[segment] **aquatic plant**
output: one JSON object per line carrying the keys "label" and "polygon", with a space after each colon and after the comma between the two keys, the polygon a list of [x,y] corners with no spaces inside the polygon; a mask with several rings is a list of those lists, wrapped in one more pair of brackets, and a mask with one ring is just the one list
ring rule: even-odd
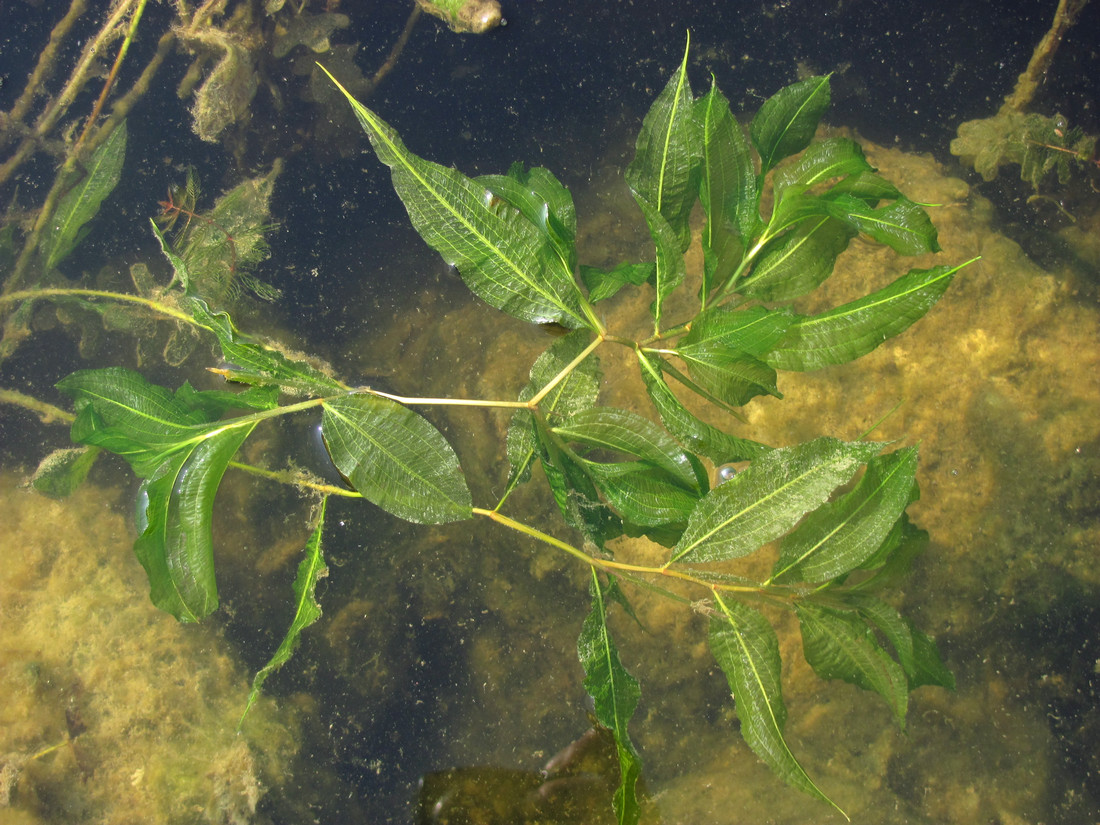
{"label": "aquatic plant", "polygon": [[[1050,28],[1035,48],[1026,68],[996,114],[990,117],[971,120],[959,125],[956,138],[950,143],[950,151],[988,181],[995,179],[1002,165],[1019,165],[1021,180],[1030,184],[1034,192],[1029,201],[1049,199],[1040,194],[1041,184],[1053,171],[1061,185],[1065,185],[1074,173],[1100,168],[1100,160],[1096,156],[1097,136],[1086,135],[1080,127],[1070,127],[1066,118],[1058,113],[1048,116],[1029,111],[1036,95],[1050,68],[1060,44],[1089,0],[1059,0]],[[1070,217],[1056,200],[1057,207]]]}
{"label": "aquatic plant", "polygon": [[[786,611],[798,618],[805,658],[822,679],[840,679],[881,695],[902,727],[911,690],[923,685],[953,686],[933,641],[891,605],[885,594],[926,542],[905,511],[916,498],[917,447],[821,437],[788,446],[768,446],[709,423],[712,414],[732,418],[755,396],[779,394],[778,371],[807,371],[852,361],[905,330],[939,300],[961,265],[915,269],[862,298],[807,316],[789,306],[831,277],[839,255],[859,235],[909,256],[938,251],[936,232],[923,208],[874,171],[855,140],[814,137],[830,98],[829,77],[810,77],[781,90],[764,103],[744,132],[716,84],[698,98],[690,90],[685,57],[646,115],[626,177],[653,240],[654,259],[602,270],[578,264],[577,218],[569,191],[546,169],[515,164],[505,174],[471,177],[413,154],[394,129],[340,86],[422,238],[451,263],[477,297],[508,315],[565,332],[534,361],[527,384],[510,399],[410,397],[344,382],[323,365],[240,331],[229,315],[193,289],[203,258],[182,256],[156,231],[175,273],[169,300],[139,302],[216,341],[225,363],[216,371],[244,391],[169,390],[123,367],[81,370],[58,383],[74,404],[73,442],[123,456],[140,480],[135,553],[147,572],[153,603],[182,621],[199,621],[218,607],[211,513],[221,480],[229,465],[321,495],[294,587],[294,619],[273,658],[255,677],[250,704],[271,672],[291,656],[304,630],[321,616],[315,585],[326,572],[323,549],[328,496],[361,497],[406,521],[436,525],[481,517],[565,553],[587,567],[591,604],[576,646],[596,718],[614,739],[620,775],[613,805],[619,823],[638,822],[641,762],[628,730],[641,691],[637,680],[623,665],[607,619],[616,609],[645,624],[630,602],[630,587],[644,586],[707,618],[709,648],[728,681],[746,744],[786,783],[835,807],[787,747],[776,613]],[[459,457],[447,440],[416,408],[446,404],[511,410],[504,492],[492,506],[476,506]],[[271,472],[234,461],[243,443],[263,421],[320,409],[325,448],[351,489],[330,486],[303,474]],[[630,380],[627,374],[605,375],[597,354],[613,346],[628,349],[658,422],[639,411],[600,404],[603,383]],[[565,524],[536,526],[507,511],[513,491],[535,478],[537,468]],[[600,305],[625,288],[650,294],[650,321],[643,330],[608,329]],[[642,536],[667,549],[660,564],[639,564],[615,539]],[[689,278],[684,255],[693,242],[691,213],[702,206],[703,272]],[[770,574],[754,578],[732,563],[763,550],[774,553]],[[224,249],[229,232],[211,217],[202,237]],[[69,458],[47,474],[53,484],[79,463]],[[95,299],[135,303],[133,296],[97,293]],[[681,314],[685,291],[694,309]]]}
{"label": "aquatic plant", "polygon": [[461,33],[483,33],[501,25],[503,21],[500,4],[495,0],[439,0],[435,3],[431,0],[416,0],[417,8],[435,16],[444,21],[454,31]]}
{"label": "aquatic plant", "polygon": [[[501,22],[496,0],[452,0],[438,4],[412,4],[406,25],[382,65],[368,80],[347,57],[355,48],[345,45],[339,54],[332,52],[329,35],[350,25],[348,16],[272,0],[260,7],[250,2],[174,3],[168,17],[145,16],[147,0],[126,0],[97,4],[70,0],[11,109],[0,114],[0,188],[14,183],[20,171],[44,155],[57,170],[40,203],[19,204],[20,191],[15,189],[0,220],[0,311],[0,363],[9,358],[32,333],[35,302],[18,303],[9,296],[29,290],[68,286],[72,281],[58,269],[89,233],[101,204],[117,185],[127,150],[126,119],[149,91],[158,89],[158,73],[177,51],[186,58],[176,96],[190,102],[191,131],[203,141],[228,143],[239,159],[244,150],[240,125],[251,120],[253,97],[263,88],[276,97],[308,94],[304,88],[279,90],[268,68],[272,60],[295,60],[304,49],[313,57],[322,53],[359,95],[368,95],[395,66],[423,6],[457,30],[482,32]],[[231,265],[228,271],[205,271],[200,277],[220,281],[219,305],[242,288],[264,296],[271,290]],[[250,232],[228,244],[246,264],[263,256],[262,237]],[[263,222],[270,184],[260,203],[236,188],[244,203],[221,202],[214,208],[235,212],[240,220],[251,205],[260,210],[253,217]],[[78,333],[85,341],[93,334],[85,304],[74,311]],[[93,36],[75,45],[81,28],[97,15],[103,16]],[[74,119],[75,109],[93,91],[99,92],[86,116]],[[184,221],[192,237],[181,241],[192,246],[205,227]],[[130,49],[139,35],[156,46],[152,52]],[[102,64],[115,55],[101,86]],[[324,78],[310,60],[309,70]],[[57,76],[63,78],[56,89],[51,81]],[[284,78],[295,76],[289,71],[276,73]]]}

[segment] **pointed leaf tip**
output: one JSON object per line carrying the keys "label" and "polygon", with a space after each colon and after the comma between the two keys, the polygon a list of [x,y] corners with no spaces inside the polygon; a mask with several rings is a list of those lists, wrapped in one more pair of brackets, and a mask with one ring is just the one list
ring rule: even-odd
{"label": "pointed leaf tip", "polygon": [[805,149],[812,139],[822,115],[830,103],[830,90],[829,77],[809,77],[786,87],[767,100],[760,108],[750,125],[750,135],[761,159],[761,176],[782,160]]}
{"label": "pointed leaf tip", "polygon": [[715,601],[716,609],[710,619],[709,638],[711,651],[726,677],[735,701],[743,738],[752,750],[777,775],[793,787],[830,805],[847,818],[846,814],[817,787],[791,751],[783,735],[787,714],[782,694],[779,642],[774,630],[765,617],[757,611],[734,600],[725,600],[716,594]]}
{"label": "pointed leaf tip", "polygon": [[[556,323],[571,329],[595,326],[572,272],[573,242],[563,221],[548,223],[533,217],[529,198],[515,206],[493,194],[492,188],[457,171],[417,156],[407,148],[394,128],[356,100],[332,77],[348,101],[381,162],[391,168],[393,187],[408,211],[411,222],[424,241],[457,268],[467,286],[485,302],[517,318],[534,323]],[[555,206],[563,204],[561,192],[555,192]]]}

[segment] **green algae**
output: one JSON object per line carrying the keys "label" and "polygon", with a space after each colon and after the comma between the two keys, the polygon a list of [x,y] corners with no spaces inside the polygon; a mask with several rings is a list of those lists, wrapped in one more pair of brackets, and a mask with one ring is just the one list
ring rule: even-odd
{"label": "green algae", "polygon": [[248,694],[247,674],[216,630],[169,623],[147,602],[142,573],[129,552],[129,529],[114,508],[119,494],[107,488],[86,486],[61,504],[19,487],[17,477],[5,472],[0,479],[0,515],[9,549],[0,577],[0,691],[0,750],[4,780],[0,795],[0,818],[19,817],[25,822],[180,823],[254,823],[259,800],[281,785],[283,773],[299,746],[295,713],[261,700],[238,737],[235,725]]}

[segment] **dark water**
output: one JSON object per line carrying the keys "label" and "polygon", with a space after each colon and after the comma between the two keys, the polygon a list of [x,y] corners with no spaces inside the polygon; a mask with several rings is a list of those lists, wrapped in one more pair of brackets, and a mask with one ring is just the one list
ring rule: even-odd
{"label": "dark water", "polygon": [[[805,73],[836,72],[829,120],[854,127],[874,141],[949,158],[947,146],[959,122],[991,114],[1010,90],[1046,27],[1054,4],[971,2],[952,4],[853,2],[612,2],[580,4],[564,1],[506,4],[507,26],[483,37],[455,37],[430,21],[421,21],[398,67],[371,97],[370,105],[400,131],[414,152],[472,174],[504,171],[515,160],[552,169],[569,187],[582,187],[597,174],[613,141],[631,140],[644,113],[682,57],[687,31],[692,37],[690,76],[694,90],[701,95],[713,75],[735,112],[752,113],[768,95]],[[304,158],[291,164],[282,184],[287,199],[310,207],[294,212],[299,231],[285,237],[296,274],[275,277],[337,333],[355,320],[339,316],[299,280],[319,259],[353,277],[384,281],[383,265],[359,254],[364,245],[405,231],[404,213],[388,185],[388,173],[368,157],[320,166]],[[1042,95],[1041,109],[1061,112],[1088,131],[1099,128],[1094,79],[1099,71],[1100,9],[1088,7],[1066,41]],[[379,64],[404,16],[402,8],[391,8],[387,26],[372,16],[344,34],[362,43],[358,61],[366,73]]]}
{"label": "dark water", "polygon": [[[959,122],[995,112],[1048,26],[1054,3],[968,1],[951,4],[841,0],[833,2],[575,2],[541,0],[504,4],[508,25],[485,36],[455,36],[431,19],[420,20],[396,68],[373,94],[369,104],[397,128],[416,152],[469,173],[502,172],[515,160],[549,167],[569,185],[582,186],[598,171],[611,136],[627,140],[683,53],[687,31],[692,35],[691,81],[700,94],[714,76],[736,111],[753,112],[763,99],[804,72],[835,72],[831,121],[854,127],[871,140],[949,158],[946,148]],[[331,300],[334,282],[365,282],[387,303],[386,261],[377,248],[398,235],[404,245],[417,246],[382,167],[354,150],[366,142],[352,130],[338,132],[337,145],[310,138],[325,113],[303,99],[305,80],[295,72],[295,54],[262,64],[265,79],[252,102],[252,123],[232,138],[233,154],[196,139],[174,91],[188,63],[170,59],[130,122],[133,139],[126,174],[70,271],[150,244],[142,223],[189,163],[197,166],[207,196],[267,167],[278,155],[289,159],[277,193],[276,216],[284,226],[272,239],[275,254],[260,274],[287,292],[300,330],[335,342],[359,321],[344,301]],[[1092,134],[1100,127],[1095,98],[1100,8],[1087,7],[1063,44],[1037,104],[1043,114],[1058,111]],[[0,109],[16,95],[60,6],[6,0]],[[408,15],[405,3],[345,3],[340,8],[352,24],[332,35],[334,44],[359,44],[355,61],[369,77],[382,63]],[[31,167],[17,182],[30,200],[48,178],[49,166]],[[153,3],[146,12],[149,32],[165,24],[170,10]],[[151,52],[153,36],[134,43],[134,62]]]}

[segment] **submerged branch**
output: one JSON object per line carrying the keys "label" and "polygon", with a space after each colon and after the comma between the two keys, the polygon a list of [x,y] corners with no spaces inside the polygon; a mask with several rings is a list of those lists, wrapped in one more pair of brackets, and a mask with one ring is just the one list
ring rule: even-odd
{"label": "submerged branch", "polygon": [[1033,52],[1027,68],[1019,77],[1012,93],[1005,100],[1000,112],[1022,112],[1028,108],[1045,79],[1057,49],[1069,29],[1075,24],[1077,16],[1087,4],[1089,0],[1060,0],[1051,26]]}
{"label": "submerged branch", "polygon": [[[87,0],[72,0],[69,9],[63,18],[56,24],[51,32],[49,42],[39,56],[37,64],[29,77],[22,93],[7,115],[8,127],[22,122],[29,110],[33,101],[54,72],[58,54],[65,40],[75,23],[85,11]],[[15,132],[0,135],[0,146],[6,145]]]}
{"label": "submerged branch", "polygon": [[0,403],[21,407],[37,414],[42,424],[63,423],[71,424],[75,417],[72,413],[28,395],[14,390],[0,388]]}

